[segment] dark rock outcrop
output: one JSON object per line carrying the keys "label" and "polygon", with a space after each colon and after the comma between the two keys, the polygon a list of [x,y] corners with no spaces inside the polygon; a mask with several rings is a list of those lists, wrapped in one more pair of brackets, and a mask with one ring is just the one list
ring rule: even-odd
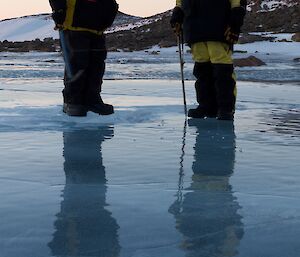
{"label": "dark rock outcrop", "polygon": [[234,66],[239,67],[250,67],[248,66],[254,67],[266,65],[263,61],[259,59],[254,56],[248,56],[250,57],[244,58],[234,59]]}
{"label": "dark rock outcrop", "polygon": [[130,51],[137,50],[143,50],[155,45],[162,47],[168,47],[176,45],[176,38],[169,23],[170,16],[171,12],[169,11],[160,15],[158,19],[151,23],[146,25],[129,30],[112,33],[107,34],[107,43],[108,49],[123,49],[125,48]]}
{"label": "dark rock outcrop", "polygon": [[59,45],[59,41],[57,40],[53,40],[53,38],[47,38],[42,41],[38,39],[37,39],[33,41],[15,42],[11,42],[7,41],[0,42],[0,52],[25,52],[34,51],[49,52],[53,52],[57,50]]}

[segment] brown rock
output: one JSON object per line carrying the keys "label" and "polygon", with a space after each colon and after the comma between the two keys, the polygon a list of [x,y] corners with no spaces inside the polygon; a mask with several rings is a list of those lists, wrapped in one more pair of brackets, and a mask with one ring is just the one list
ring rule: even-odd
{"label": "brown rock", "polygon": [[263,62],[263,61],[259,59],[254,56],[250,56],[246,58],[235,59],[234,62],[234,66],[239,67],[246,67],[248,66],[253,67],[266,65],[267,64]]}
{"label": "brown rock", "polygon": [[292,37],[292,40],[296,42],[300,42],[300,32],[295,33]]}

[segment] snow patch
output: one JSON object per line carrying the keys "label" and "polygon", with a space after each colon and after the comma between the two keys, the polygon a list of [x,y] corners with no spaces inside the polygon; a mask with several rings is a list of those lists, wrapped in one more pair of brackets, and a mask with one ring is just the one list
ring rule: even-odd
{"label": "snow patch", "polygon": [[258,12],[264,12],[273,11],[279,8],[286,7],[292,7],[298,4],[299,3],[289,1],[277,0],[265,0],[261,2],[260,6],[261,10]]}
{"label": "snow patch", "polygon": [[38,38],[42,40],[45,38],[53,37],[51,38],[58,39],[58,32],[53,29],[55,25],[50,15],[39,15],[37,16],[27,16],[22,18],[0,21],[0,41],[8,40],[9,41],[27,41],[34,40]]}
{"label": "snow patch", "polygon": [[[42,14],[40,15],[36,15],[28,16],[0,21],[0,41],[6,40],[16,42],[29,41],[37,39],[44,40],[42,39],[52,37],[54,40],[59,38],[58,32],[53,29],[55,25],[52,19],[50,14]],[[106,33],[112,33],[120,31],[125,31],[144,26],[152,23],[162,19],[163,15],[164,14],[152,16],[148,18],[141,18],[120,13],[117,17],[112,27],[107,29]]]}

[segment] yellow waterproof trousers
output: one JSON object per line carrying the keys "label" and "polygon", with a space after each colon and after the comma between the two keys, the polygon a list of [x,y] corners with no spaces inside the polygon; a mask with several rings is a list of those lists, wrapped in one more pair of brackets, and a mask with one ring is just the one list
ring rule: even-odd
{"label": "yellow waterproof trousers", "polygon": [[221,42],[211,41],[207,41],[209,42],[200,42],[192,44],[191,48],[193,59],[195,62],[202,63],[209,62],[213,64],[231,64],[233,63],[232,56],[232,50],[231,50],[229,45],[225,43]]}
{"label": "yellow waterproof trousers", "polygon": [[218,113],[234,113],[237,92],[236,87],[236,78],[233,65],[232,52],[230,45],[222,42],[208,41],[210,42],[199,42],[191,45],[193,59],[195,62],[194,72],[193,73],[197,80],[195,84],[197,100],[201,109],[210,116],[214,116]]}

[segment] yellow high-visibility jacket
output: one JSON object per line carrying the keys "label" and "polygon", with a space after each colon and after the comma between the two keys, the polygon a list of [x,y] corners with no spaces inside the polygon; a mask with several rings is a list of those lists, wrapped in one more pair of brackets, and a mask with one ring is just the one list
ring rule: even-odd
{"label": "yellow high-visibility jacket", "polygon": [[64,29],[76,31],[86,31],[101,35],[104,31],[99,31],[94,29],[84,28],[86,27],[75,26],[73,25],[75,16],[76,2],[78,0],[66,0],[67,7],[66,10],[66,18],[64,24],[63,23]]}
{"label": "yellow high-visibility jacket", "polygon": [[66,30],[79,31],[86,31],[100,35],[102,34],[105,29],[111,25],[116,15],[118,10],[118,6],[115,0],[107,0],[103,1],[97,0],[49,0],[51,6],[54,12],[61,11],[63,10],[66,15],[65,20],[62,27]]}
{"label": "yellow high-visibility jacket", "polygon": [[[226,42],[225,31],[232,25],[236,25],[238,20],[237,28],[241,26],[244,18],[247,1],[245,0],[176,0],[176,5],[182,9],[184,13],[184,19],[183,28],[186,42],[190,44],[198,42],[216,41],[221,42]],[[231,24],[234,22],[236,24]]]}

